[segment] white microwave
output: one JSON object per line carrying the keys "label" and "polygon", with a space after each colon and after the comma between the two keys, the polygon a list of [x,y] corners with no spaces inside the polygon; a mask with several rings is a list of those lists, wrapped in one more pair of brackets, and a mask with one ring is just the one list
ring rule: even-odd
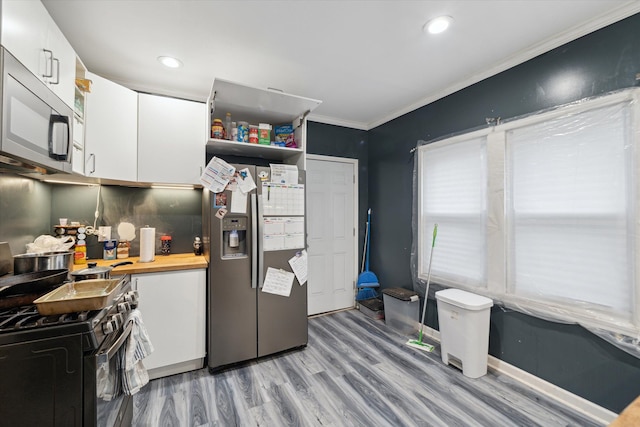
{"label": "white microwave", "polygon": [[27,170],[43,173],[71,172],[73,110],[68,106],[41,81],[17,60],[5,48],[0,48],[0,64],[2,77],[0,90],[2,102],[0,106],[1,112],[0,162],[18,168],[23,167]]}

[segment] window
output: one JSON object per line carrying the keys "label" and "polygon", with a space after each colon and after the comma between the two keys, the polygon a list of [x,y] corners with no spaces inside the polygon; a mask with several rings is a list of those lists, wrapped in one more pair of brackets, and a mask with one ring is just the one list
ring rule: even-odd
{"label": "window", "polygon": [[637,208],[640,192],[637,155],[640,139],[638,90],[630,90],[517,120],[486,130],[483,136],[477,132],[421,146],[418,163],[418,276],[426,280],[433,223],[439,224],[432,266],[432,280],[443,285],[458,287],[489,296],[528,313],[605,328],[614,332],[637,333],[640,329],[640,285],[636,273],[640,260],[636,255],[639,237]]}
{"label": "window", "polygon": [[[486,282],[486,179],[486,136],[482,135],[462,140],[425,146],[420,155],[420,166],[421,222],[423,226],[420,232],[421,247],[430,248],[432,241],[432,232],[435,222],[439,225],[437,240],[437,246],[432,263],[432,277],[446,283],[463,283],[472,287],[484,286]],[[420,251],[419,274],[426,278],[430,254],[429,250]]]}
{"label": "window", "polygon": [[572,302],[586,304],[595,309],[604,308],[624,315],[627,321],[631,319],[633,287],[633,220],[628,214],[634,211],[633,203],[631,162],[633,150],[625,126],[629,121],[629,103],[582,112],[579,117],[559,117],[550,122],[543,122],[511,130],[506,133],[507,161],[507,186],[506,190],[508,231],[507,284],[509,292],[535,299]]}

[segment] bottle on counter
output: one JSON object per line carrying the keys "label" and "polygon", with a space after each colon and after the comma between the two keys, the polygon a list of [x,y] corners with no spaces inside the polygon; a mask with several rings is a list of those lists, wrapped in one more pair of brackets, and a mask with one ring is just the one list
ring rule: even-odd
{"label": "bottle on counter", "polygon": [[162,255],[170,255],[171,249],[171,245],[172,239],[170,235],[165,235],[161,237],[161,251]]}
{"label": "bottle on counter", "polygon": [[117,259],[121,259],[128,258],[129,256],[129,242],[125,241],[120,241],[122,242],[119,242],[116,250],[117,258]]}
{"label": "bottle on counter", "polygon": [[74,264],[78,265],[79,264],[86,264],[87,262],[87,255],[86,244],[84,240],[78,240],[75,247],[74,258]]}

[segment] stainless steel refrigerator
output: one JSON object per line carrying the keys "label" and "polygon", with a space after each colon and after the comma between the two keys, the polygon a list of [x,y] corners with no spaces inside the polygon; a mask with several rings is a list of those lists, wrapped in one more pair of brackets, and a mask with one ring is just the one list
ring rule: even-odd
{"label": "stainless steel refrigerator", "polygon": [[233,182],[222,193],[212,193],[205,188],[203,200],[203,223],[205,227],[205,255],[209,256],[208,299],[208,368],[214,371],[232,364],[257,358],[306,345],[308,340],[307,317],[307,284],[301,286],[295,277],[288,296],[265,292],[263,287],[269,266],[279,271],[293,272],[289,260],[299,255],[305,246],[304,195],[304,171],[298,172],[297,183],[275,183],[271,181],[271,167],[235,164],[236,172],[251,176],[257,188],[247,193],[241,193]]}

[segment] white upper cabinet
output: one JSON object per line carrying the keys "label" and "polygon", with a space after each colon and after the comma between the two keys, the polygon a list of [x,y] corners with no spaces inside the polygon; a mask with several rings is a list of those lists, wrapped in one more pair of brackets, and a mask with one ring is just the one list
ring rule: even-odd
{"label": "white upper cabinet", "polygon": [[202,173],[205,159],[206,136],[205,132],[207,112],[206,104],[167,97],[144,94],[139,94],[138,115],[138,181],[142,182],[176,184],[200,184],[199,178]]}
{"label": "white upper cabinet", "polygon": [[[306,145],[306,116],[318,106],[321,101],[289,94],[270,89],[262,89],[247,86],[220,79],[215,79],[208,102],[211,109],[207,122],[207,134],[209,138],[207,144],[207,151],[215,155],[233,155],[237,156],[261,158],[289,164],[296,164],[300,169],[304,169]],[[264,123],[273,125],[293,124],[297,148],[282,147],[231,141],[211,138],[211,124],[214,119],[224,119],[227,113],[231,113],[232,121],[243,121],[253,125]],[[274,141],[274,133],[272,129],[270,140]]]}
{"label": "white upper cabinet", "polygon": [[26,67],[49,87],[68,105],[73,109],[74,97],[76,56],[73,49],[53,20],[44,6],[40,1],[28,1],[2,0],[2,16],[1,35],[2,45]]}
{"label": "white upper cabinet", "polygon": [[137,130],[138,96],[136,92],[87,71],[86,77],[92,81],[91,92],[86,94],[87,102],[85,109],[85,139],[84,143],[85,161],[85,176],[92,177],[135,182],[137,178]]}

